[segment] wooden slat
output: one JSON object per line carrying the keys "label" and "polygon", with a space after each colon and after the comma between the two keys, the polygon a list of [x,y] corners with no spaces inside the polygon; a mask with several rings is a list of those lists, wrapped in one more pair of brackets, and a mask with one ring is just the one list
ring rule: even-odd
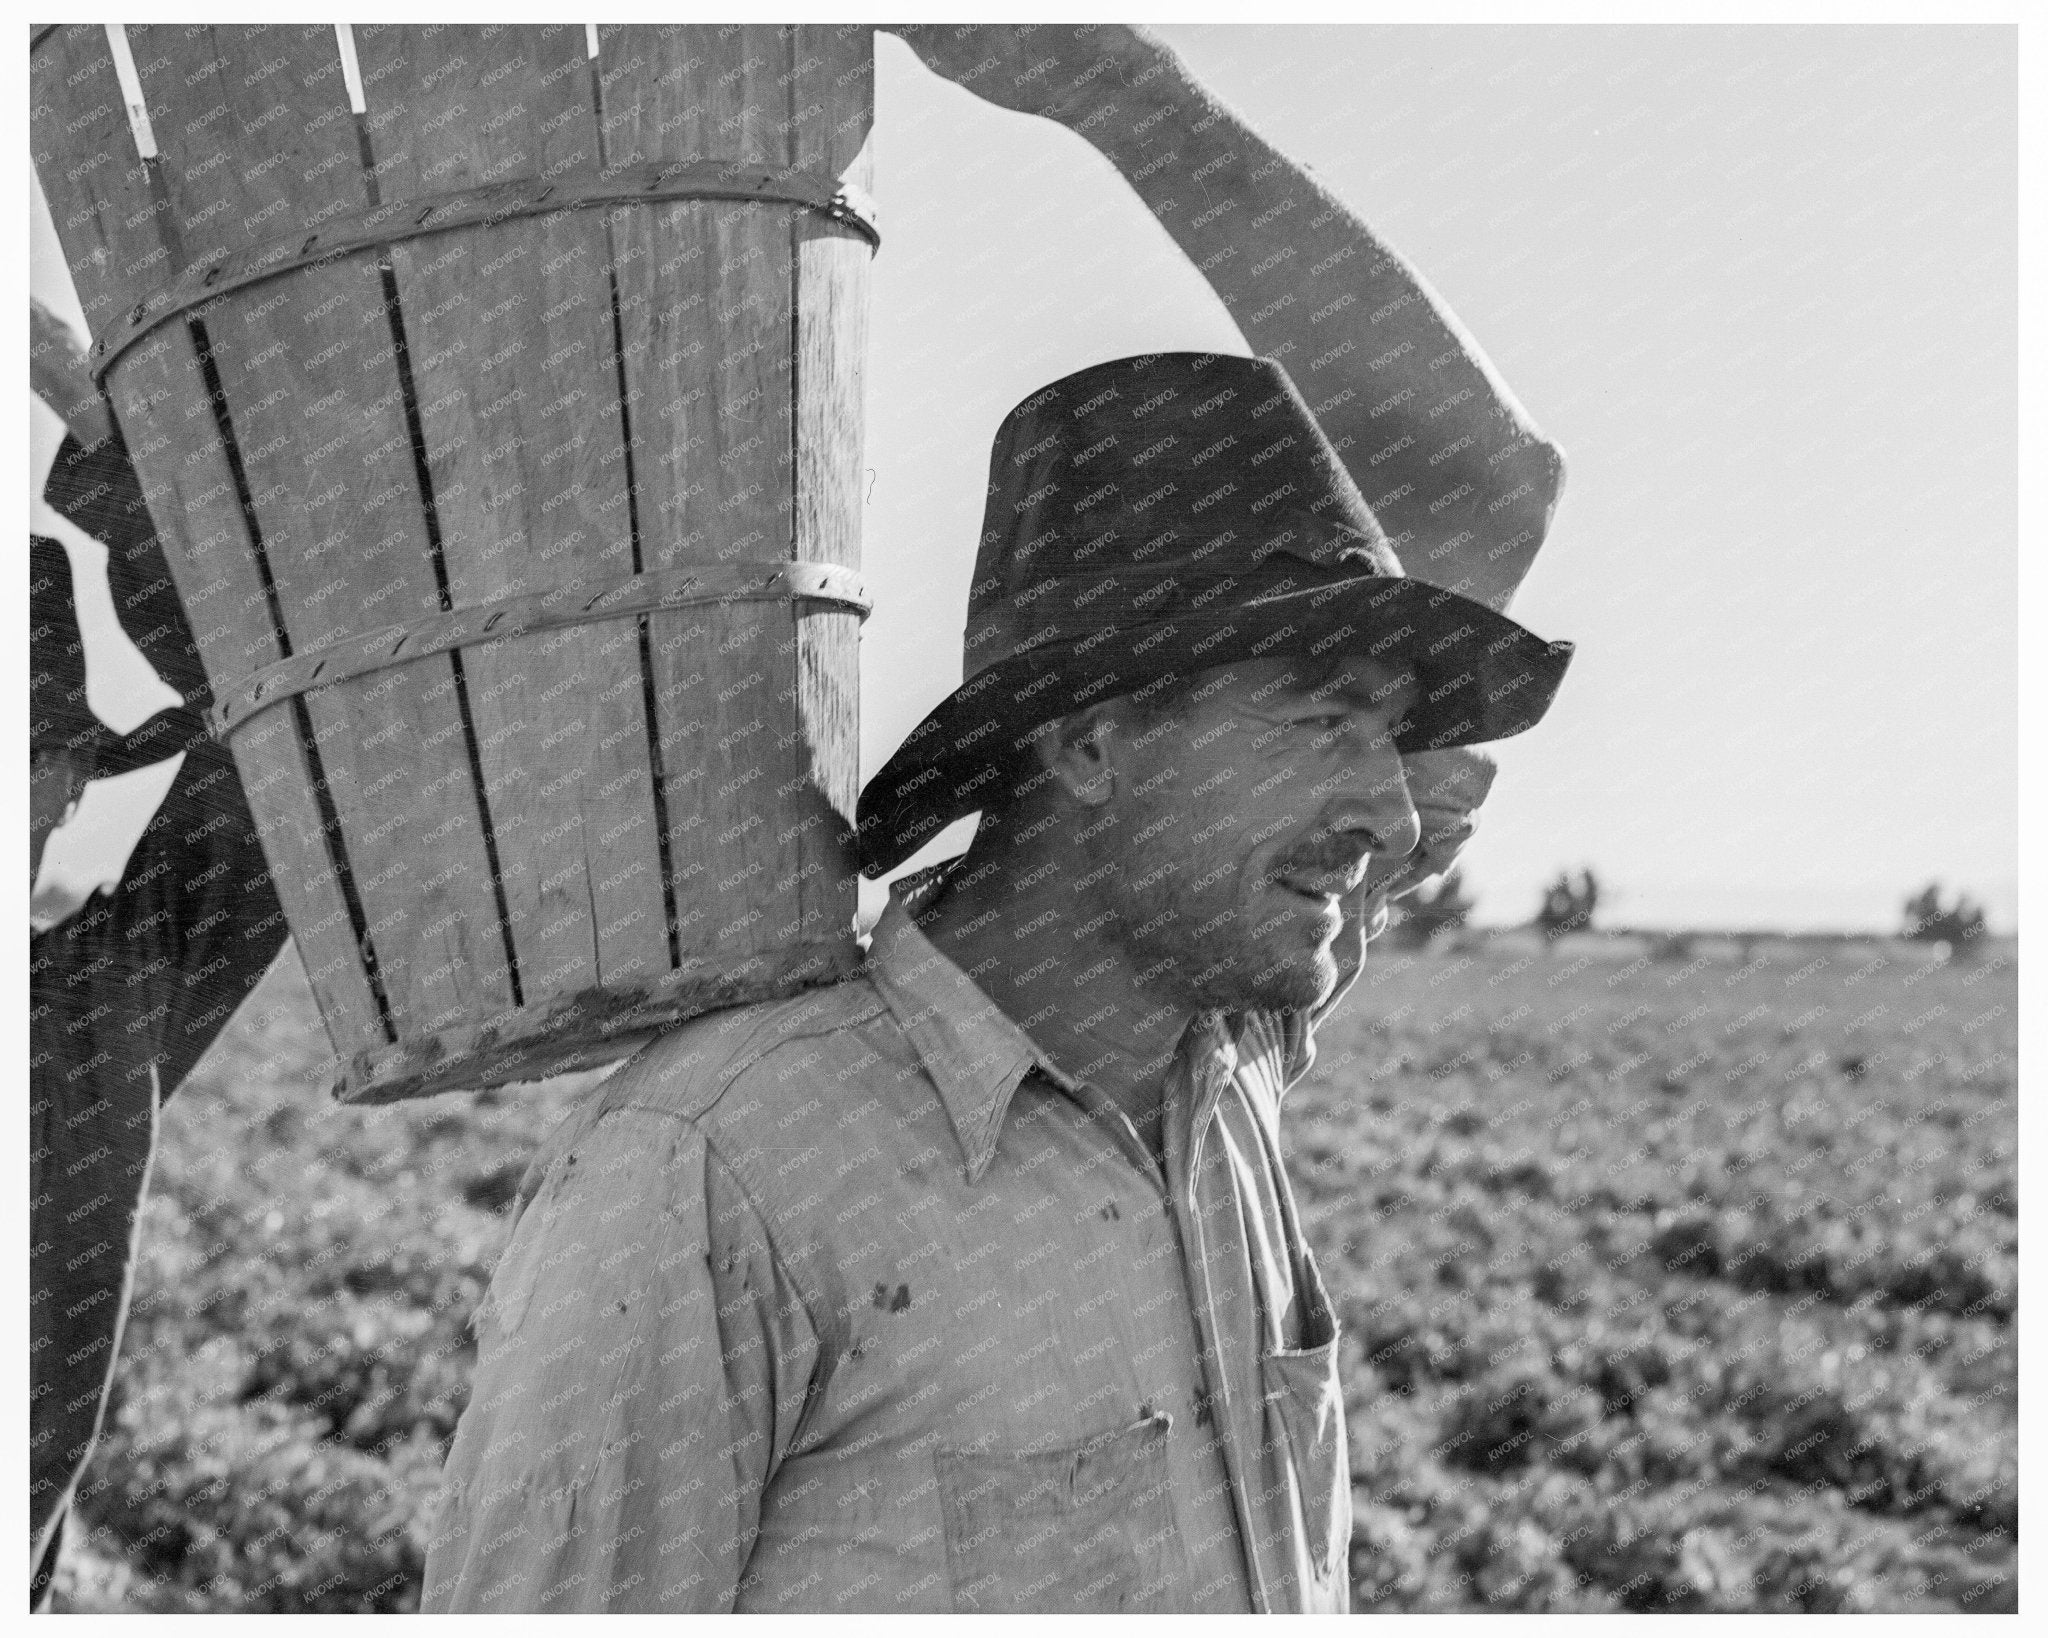
{"label": "wooden slat", "polygon": [[[676,203],[611,212],[645,561],[654,568],[733,557],[784,559],[793,555],[792,241],[788,210],[749,205]],[[652,619],[654,676],[685,968],[731,965],[787,941],[803,874],[802,829],[776,822],[808,780],[808,756],[795,727],[796,660],[787,609],[737,605]],[[772,26],[635,25],[600,31],[600,104],[607,166],[698,157],[789,164],[789,33]]]}
{"label": "wooden slat", "polygon": [[[191,341],[181,326],[165,328],[126,358],[107,384],[178,592],[211,679],[232,678],[280,656],[225,453],[206,410],[207,391]],[[32,61],[32,142],[39,174],[81,303],[96,334],[176,273],[177,264],[147,172],[136,153],[111,55],[100,25],[63,25],[38,48]],[[343,1054],[379,1045],[387,1039],[357,953],[355,935],[329,861],[308,764],[287,713],[274,713],[263,731],[238,736],[234,757],[272,874],[333,1042]]]}
{"label": "wooden slat", "polygon": [[[796,469],[795,556],[859,568],[864,491],[863,474],[864,382],[871,246],[858,235],[811,212],[792,217],[796,279],[796,364],[794,390]],[[858,690],[859,620],[852,614],[817,613],[796,620],[798,708],[813,762],[804,809],[783,824],[801,823],[801,921],[807,941],[836,937],[853,922],[857,904],[849,838],[858,796],[859,748]],[[865,24],[798,27],[791,90],[795,164],[870,188],[873,30]]]}
{"label": "wooden slat", "polygon": [[[517,219],[398,245],[392,255],[428,447],[443,547],[455,606],[470,606],[572,580],[619,583],[635,572],[603,220],[591,211]],[[636,625],[626,621],[466,649],[464,664],[527,1000],[603,982],[649,981],[670,967]],[[590,69],[582,26],[459,26],[356,29],[375,167],[386,198],[435,193],[521,177],[595,173],[599,159]]]}
{"label": "wooden slat", "polygon": [[[236,294],[205,315],[227,411],[234,425],[286,626],[296,652],[441,606],[376,258],[368,253]],[[511,989],[451,663],[444,655],[306,697],[394,1020],[403,1035],[510,1003]],[[193,262],[365,207],[369,196],[331,27],[191,27],[132,29],[137,65],[187,258]]]}
{"label": "wooden slat", "polygon": [[31,136],[34,161],[89,329],[96,335],[106,330],[130,307],[165,282],[173,271],[149,206],[147,180],[126,118],[124,98],[101,24],[62,24],[33,54],[31,68]]}

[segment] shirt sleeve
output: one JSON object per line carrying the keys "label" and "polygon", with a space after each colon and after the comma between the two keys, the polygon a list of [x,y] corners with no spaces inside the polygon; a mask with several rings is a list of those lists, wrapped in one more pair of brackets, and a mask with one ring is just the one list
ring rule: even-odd
{"label": "shirt sleeve", "polygon": [[729,1611],[756,1537],[761,1494],[787,1452],[806,1403],[819,1346],[803,1301],[773,1250],[759,1212],[693,1121],[674,1112],[627,1104],[582,1121],[541,1165],[476,1320],[480,1351],[470,1399],[446,1464],[441,1508],[427,1552],[424,1612]]}

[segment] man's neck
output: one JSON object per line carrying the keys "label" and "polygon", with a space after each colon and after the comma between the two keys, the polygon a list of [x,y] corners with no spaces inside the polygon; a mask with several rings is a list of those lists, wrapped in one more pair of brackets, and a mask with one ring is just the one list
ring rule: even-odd
{"label": "man's neck", "polygon": [[944,894],[921,924],[928,939],[979,985],[1062,1071],[1099,1089],[1120,1107],[1155,1154],[1163,1152],[1162,1113],[1167,1069],[1197,1006],[1169,991],[1158,974],[1142,974],[1123,947],[1121,926],[1101,908],[1105,895],[1074,862],[1080,855],[1066,826],[1053,825],[1021,845],[996,835],[955,866]]}

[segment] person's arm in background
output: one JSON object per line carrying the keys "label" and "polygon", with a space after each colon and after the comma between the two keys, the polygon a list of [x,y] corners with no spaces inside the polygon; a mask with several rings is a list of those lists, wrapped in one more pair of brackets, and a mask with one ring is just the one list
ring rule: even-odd
{"label": "person's arm in background", "polygon": [[1413,269],[1299,164],[1277,152],[1199,83],[1171,49],[1148,32],[1125,27],[889,25],[932,70],[1001,106],[1042,115],[1076,131],[1107,157],[1218,294],[1255,353],[1283,362],[1413,575],[1503,609],[1540,547],[1562,486],[1563,464],[1456,318]]}
{"label": "person's arm in background", "polygon": [[[67,720],[88,721],[89,709],[84,702],[84,665],[68,561],[58,543],[31,534],[31,892],[39,872],[44,846],[95,773],[93,746],[57,746],[43,721],[47,699],[65,697]],[[104,442],[112,430],[107,408],[88,372],[82,347],[69,326],[32,294],[30,302],[31,392],[64,421],[74,440],[86,446]]]}

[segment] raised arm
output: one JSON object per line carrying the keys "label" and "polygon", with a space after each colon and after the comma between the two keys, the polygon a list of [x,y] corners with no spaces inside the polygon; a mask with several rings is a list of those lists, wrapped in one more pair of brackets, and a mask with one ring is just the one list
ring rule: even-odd
{"label": "raised arm", "polygon": [[1544,538],[1562,484],[1563,464],[1454,315],[1414,269],[1298,164],[1275,150],[1197,81],[1168,46],[1147,32],[1123,27],[892,25],[932,70],[1003,106],[1048,117],[1078,132],[1107,157],[1214,288],[1256,353],[1283,361],[1414,575],[1504,608]]}

